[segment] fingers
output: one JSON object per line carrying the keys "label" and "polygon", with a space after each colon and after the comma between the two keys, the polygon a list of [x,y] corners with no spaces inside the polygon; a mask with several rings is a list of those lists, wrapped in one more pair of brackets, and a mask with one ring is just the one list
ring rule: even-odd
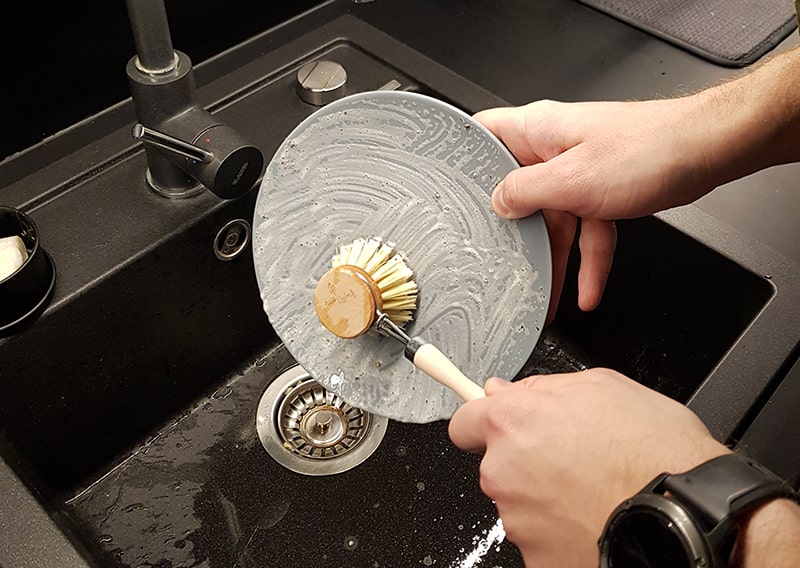
{"label": "fingers", "polygon": [[577,140],[553,138],[544,127],[550,104],[546,101],[522,107],[490,109],[474,116],[502,140],[524,166],[509,172],[492,192],[492,207],[499,216],[510,219],[522,218],[544,209],[551,244],[553,267],[551,299],[546,322],[550,323],[554,319],[563,286],[566,267],[576,228],[576,215],[584,216],[579,244],[581,252],[578,303],[582,310],[589,311],[598,307],[604,291],[611,265],[616,244],[616,232],[613,222],[595,219],[591,217],[602,205],[602,192],[594,191],[586,185],[585,169],[574,166],[588,159],[580,148],[573,145]]}
{"label": "fingers", "polygon": [[[485,452],[487,442],[488,426],[488,417],[491,410],[492,402],[485,399],[477,399],[461,406],[452,417],[449,426],[449,434],[452,442],[459,448],[475,453],[481,453]],[[487,397],[492,397],[506,390],[515,388],[513,384],[508,381],[497,378],[489,378],[484,386]]]}
{"label": "fingers", "polygon": [[577,224],[577,219],[574,215],[560,211],[552,210],[545,210],[543,214],[546,224],[550,241],[552,260],[552,279],[550,303],[546,320],[548,324],[552,322],[555,316],[563,287],[568,259],[575,235]]}
{"label": "fingers", "polygon": [[576,147],[566,151],[545,162],[537,163],[512,170],[495,188],[492,194],[492,205],[498,215],[508,219],[522,218],[542,209],[554,209],[568,212],[581,216],[596,216],[599,208],[602,204],[599,200],[605,193],[597,188],[598,179],[588,179],[583,160],[579,158],[580,148]]}
{"label": "fingers", "polygon": [[487,399],[477,399],[464,404],[455,412],[450,421],[448,429],[449,436],[454,445],[466,451],[481,454],[486,450],[486,439],[487,429],[486,425]]}
{"label": "fingers", "polygon": [[588,218],[584,218],[581,223],[581,230],[579,240],[581,255],[581,260],[578,278],[578,287],[579,291],[578,304],[583,311],[593,311],[600,303],[612,264],[616,243],[616,228],[613,222]]}
{"label": "fingers", "polygon": [[[537,414],[536,408],[547,399],[547,393],[555,388],[573,387],[577,384],[588,384],[592,377],[603,376],[611,372],[600,369],[595,369],[589,372],[542,375],[531,376],[513,383],[497,378],[487,379],[485,386],[486,398],[478,399],[465,403],[453,414],[449,426],[449,436],[455,445],[464,450],[481,454],[486,452],[487,445],[492,443],[492,437],[503,436],[518,428],[518,424],[526,422]],[[536,391],[535,397],[530,397],[524,394]]]}
{"label": "fingers", "polygon": [[529,107],[512,107],[489,109],[476,114],[472,117],[482,124],[503,142],[521,164],[527,165],[543,161],[542,157],[536,152],[532,144],[527,129],[530,119],[526,117]]}
{"label": "fingers", "polygon": [[474,118],[483,124],[505,144],[520,164],[524,166],[509,173],[494,190],[492,196],[492,205],[496,213],[502,217],[512,219],[525,217],[541,209],[547,208],[568,210],[557,190],[565,183],[548,164],[547,160],[558,155],[564,150],[564,145],[552,139],[553,132],[543,125],[550,101],[542,101],[522,107],[489,109],[476,114]]}
{"label": "fingers", "polygon": [[565,203],[552,195],[551,180],[547,179],[547,163],[540,163],[513,170],[497,185],[493,191],[491,201],[494,211],[500,216],[507,219],[517,219],[526,217],[544,208],[564,210],[569,210]]}

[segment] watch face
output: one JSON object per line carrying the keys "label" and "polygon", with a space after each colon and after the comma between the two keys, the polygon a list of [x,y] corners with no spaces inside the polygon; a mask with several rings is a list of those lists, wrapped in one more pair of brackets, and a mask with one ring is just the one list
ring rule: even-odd
{"label": "watch face", "polygon": [[606,543],[608,566],[612,568],[691,568],[690,557],[679,532],[670,519],[654,511],[631,510],[618,520]]}

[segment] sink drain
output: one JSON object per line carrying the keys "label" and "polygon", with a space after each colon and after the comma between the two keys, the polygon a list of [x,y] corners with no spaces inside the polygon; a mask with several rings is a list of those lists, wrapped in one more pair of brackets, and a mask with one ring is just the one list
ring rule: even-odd
{"label": "sink drain", "polygon": [[260,441],[272,458],[285,467],[295,472],[313,476],[328,475],[344,472],[360,464],[372,454],[381,442],[386,431],[388,418],[372,414],[351,405],[318,383],[301,366],[295,366],[284,372],[272,382],[262,396],[258,407],[256,425]]}

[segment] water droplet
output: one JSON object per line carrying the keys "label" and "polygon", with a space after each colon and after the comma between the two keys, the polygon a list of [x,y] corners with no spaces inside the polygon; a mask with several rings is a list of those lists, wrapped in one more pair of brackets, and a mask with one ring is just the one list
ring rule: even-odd
{"label": "water droplet", "polygon": [[359,541],[357,537],[353,536],[347,536],[344,541],[344,549],[347,550],[352,551],[357,549],[359,545]]}

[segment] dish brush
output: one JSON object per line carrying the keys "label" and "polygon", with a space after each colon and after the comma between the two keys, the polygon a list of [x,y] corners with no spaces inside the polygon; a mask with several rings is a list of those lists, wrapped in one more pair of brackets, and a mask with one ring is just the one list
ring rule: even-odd
{"label": "dish brush", "polygon": [[341,247],[331,262],[331,268],[320,280],[314,292],[314,307],[320,322],[330,331],[339,337],[348,339],[357,337],[372,329],[385,336],[392,337],[405,345],[405,357],[432,378],[451,389],[466,401],[485,396],[483,388],[464,375],[438,348],[419,337],[409,337],[401,328],[412,319],[417,305],[418,287],[403,255],[397,252],[394,246],[378,238],[360,239]]}

